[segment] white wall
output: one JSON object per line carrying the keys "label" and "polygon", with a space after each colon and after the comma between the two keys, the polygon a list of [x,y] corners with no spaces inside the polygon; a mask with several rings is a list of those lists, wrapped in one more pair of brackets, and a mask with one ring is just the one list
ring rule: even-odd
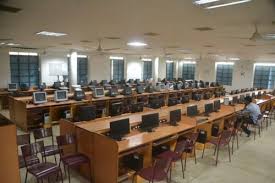
{"label": "white wall", "polygon": [[8,84],[9,82],[10,84],[10,62],[9,55],[8,51],[4,50],[0,50],[0,79],[1,77],[0,82],[0,88],[7,88]]}
{"label": "white wall", "polygon": [[106,80],[110,80],[111,78],[111,64],[109,58],[109,56],[103,55],[99,55],[95,56],[89,55],[88,62],[88,81],[93,80],[99,80],[97,81]]}
{"label": "white wall", "polygon": [[139,60],[141,59],[128,57],[127,60],[127,71],[126,76],[127,80],[130,79],[142,79],[143,73],[143,62]]}

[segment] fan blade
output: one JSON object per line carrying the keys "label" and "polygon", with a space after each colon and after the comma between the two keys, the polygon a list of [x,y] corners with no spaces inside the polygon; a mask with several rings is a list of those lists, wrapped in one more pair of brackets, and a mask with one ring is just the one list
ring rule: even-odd
{"label": "fan blade", "polygon": [[104,49],[104,51],[108,51],[119,50],[121,48],[111,48],[107,49]]}
{"label": "fan blade", "polygon": [[18,8],[5,5],[1,4],[0,5],[0,11],[3,11],[12,13],[16,13],[22,10],[23,9]]}

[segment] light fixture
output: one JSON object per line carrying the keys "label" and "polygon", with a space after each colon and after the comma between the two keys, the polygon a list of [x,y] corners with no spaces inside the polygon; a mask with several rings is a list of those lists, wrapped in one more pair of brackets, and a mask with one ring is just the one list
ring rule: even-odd
{"label": "light fixture", "polygon": [[143,58],[140,60],[145,61],[152,61],[152,59],[150,58]]}
{"label": "light fixture", "polygon": [[68,35],[65,33],[51,32],[46,31],[43,31],[35,33],[38,35],[49,36],[58,37]]}
{"label": "light fixture", "polygon": [[173,61],[171,60],[166,60],[166,63],[173,63]]}
{"label": "light fixture", "polygon": [[30,52],[9,52],[9,55],[18,55],[31,56],[38,56],[38,53]]}
{"label": "light fixture", "polygon": [[212,9],[222,7],[233,5],[240,4],[252,1],[250,0],[240,0],[242,1],[237,1],[223,4],[215,5],[207,7],[205,8],[208,9]]}
{"label": "light fixture", "polygon": [[142,42],[136,41],[132,42],[127,43],[128,46],[140,47],[147,46],[147,44]]}
{"label": "light fixture", "polygon": [[218,1],[220,0],[197,0],[193,3],[200,5],[214,2]]}
{"label": "light fixture", "polygon": [[196,64],[196,61],[182,61],[183,64]]}
{"label": "light fixture", "polygon": [[[87,58],[87,55],[77,55],[78,58]],[[70,57],[72,55],[68,54],[67,53],[67,57]]]}
{"label": "light fixture", "polygon": [[253,65],[258,66],[275,66],[275,63],[256,63]]}
{"label": "light fixture", "polygon": [[5,43],[3,42],[1,42],[0,45],[5,45]]}
{"label": "light fixture", "polygon": [[216,62],[216,65],[234,65],[236,63],[232,62]]}
{"label": "light fixture", "polygon": [[123,57],[115,56],[110,56],[109,58],[112,60],[124,60],[124,58]]}
{"label": "light fixture", "polygon": [[21,44],[15,43],[8,43],[5,45],[10,46],[19,46]]}
{"label": "light fixture", "polygon": [[229,58],[229,60],[234,61],[239,61],[241,59],[237,57],[231,57],[233,58]]}
{"label": "light fixture", "polygon": [[193,58],[191,57],[184,57],[184,60],[193,60]]}

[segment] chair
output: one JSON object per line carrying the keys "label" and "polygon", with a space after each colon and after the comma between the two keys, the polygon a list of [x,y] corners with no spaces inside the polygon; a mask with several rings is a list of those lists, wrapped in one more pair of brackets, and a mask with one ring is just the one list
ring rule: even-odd
{"label": "chair", "polygon": [[258,128],[258,133],[260,138],[261,136],[261,132],[263,120],[262,121],[263,116],[261,113],[258,117],[257,122],[255,124],[251,124],[251,126],[252,126],[254,130],[253,129],[254,136],[254,140],[256,140],[256,136],[257,130]]}
{"label": "chair", "polygon": [[[211,139],[208,143],[215,145],[215,148],[214,155],[216,155],[216,165],[217,167],[218,159],[219,151],[221,147],[228,146],[229,159],[230,163],[231,161],[230,144],[229,144],[231,140],[232,133],[233,132],[229,130],[226,130],[222,131],[218,138]],[[205,150],[205,145],[204,148]],[[204,154],[204,149],[203,152]]]}
{"label": "chair", "polygon": [[243,122],[243,118],[242,120],[241,118],[239,122],[237,119],[234,121],[234,124],[232,128],[232,151],[231,149],[233,155],[234,149],[234,145],[236,139],[237,150],[238,148],[239,150],[239,132],[242,131],[241,127]]}
{"label": "chair", "polygon": [[[61,162],[63,163],[65,174],[66,176],[66,167],[67,167],[69,182],[70,183],[70,168],[76,167],[83,164],[88,164],[91,173],[91,167],[90,160],[86,155],[77,152],[76,141],[76,139],[74,135],[70,134],[66,134],[66,135],[56,137],[59,151],[60,155],[60,159],[59,166],[60,167]],[[64,148],[69,145],[73,145],[74,147],[74,152],[69,154],[65,154],[64,152]],[[90,173],[90,180],[92,183],[92,178]]]}
{"label": "chair", "polygon": [[36,143],[37,141],[38,140],[47,138],[51,138],[51,145],[44,146],[44,148],[45,152],[42,153],[42,157],[45,159],[49,156],[54,156],[55,162],[57,164],[56,155],[59,154],[59,150],[57,145],[54,145],[54,140],[52,128],[51,127],[49,128],[42,128],[34,130],[33,132],[34,138]]}
{"label": "chair", "polygon": [[[183,160],[182,157],[184,153],[184,151],[186,147],[187,141],[179,141],[181,142],[177,142],[176,146],[174,151],[169,150],[162,153],[157,156],[157,158],[162,159],[172,159],[172,162],[177,162],[175,161],[181,160],[182,171],[183,177],[184,179],[184,175],[185,167],[183,164]],[[170,171],[170,179],[171,177],[171,169]],[[186,157],[185,159],[185,165],[186,163]]]}
{"label": "chair", "polygon": [[[17,135],[17,145],[20,146],[27,145],[25,144],[30,144],[30,134],[25,134],[21,135]],[[36,155],[28,157],[27,161],[27,165],[29,166],[36,163],[39,163],[39,158]],[[19,155],[18,157],[19,161],[19,168],[24,168],[26,165],[24,160],[23,155]]]}
{"label": "chair", "polygon": [[42,153],[45,153],[44,145],[43,141],[39,141],[32,144],[27,144],[21,147],[22,154],[25,162],[26,168],[27,172],[26,170],[25,183],[26,183],[28,174],[29,173],[36,177],[37,181],[38,182],[43,181],[44,178],[48,178],[48,181],[51,175],[57,175],[57,181],[59,177],[59,172],[60,174],[62,183],[63,183],[63,179],[62,172],[60,168],[57,164],[46,162],[46,159],[42,158],[42,163],[38,162],[31,165],[28,165],[28,158],[34,156],[35,156],[40,153],[42,156]]}
{"label": "chair", "polygon": [[[170,182],[168,174],[170,170],[171,166],[172,160],[171,158],[165,159],[166,158],[162,159],[157,159],[154,163],[154,165],[150,167],[144,168],[135,174],[135,176],[139,176],[148,181],[150,182],[148,183],[154,183],[152,182],[157,181],[158,182],[166,179],[167,183],[169,183]],[[134,183],[134,176],[132,182]],[[171,177],[170,178],[171,180]]]}
{"label": "chair", "polygon": [[[185,149],[184,148],[184,153],[189,154],[194,153],[194,156],[195,164],[197,163],[196,156],[196,149],[195,147],[197,139],[198,139],[199,133],[192,133],[187,139],[187,143]],[[185,156],[185,163],[184,170],[186,170],[186,166],[187,156]]]}

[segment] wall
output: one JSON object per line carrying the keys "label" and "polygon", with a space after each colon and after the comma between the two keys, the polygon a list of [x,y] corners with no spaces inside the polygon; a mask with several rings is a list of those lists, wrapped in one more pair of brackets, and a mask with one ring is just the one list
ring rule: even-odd
{"label": "wall", "polygon": [[99,55],[95,56],[89,55],[88,64],[88,81],[93,80],[99,80],[97,81],[106,80],[110,80],[111,78],[111,64],[109,58],[109,56],[105,55]]}
{"label": "wall", "polygon": [[126,77],[127,81],[129,79],[142,79],[143,75],[143,62],[138,59],[140,58],[127,57],[127,62],[126,66],[127,70],[126,73]]}
{"label": "wall", "polygon": [[4,50],[0,50],[0,79],[1,77],[0,82],[0,88],[7,88],[8,84],[9,82],[10,84],[10,68],[9,55],[8,51]]}

